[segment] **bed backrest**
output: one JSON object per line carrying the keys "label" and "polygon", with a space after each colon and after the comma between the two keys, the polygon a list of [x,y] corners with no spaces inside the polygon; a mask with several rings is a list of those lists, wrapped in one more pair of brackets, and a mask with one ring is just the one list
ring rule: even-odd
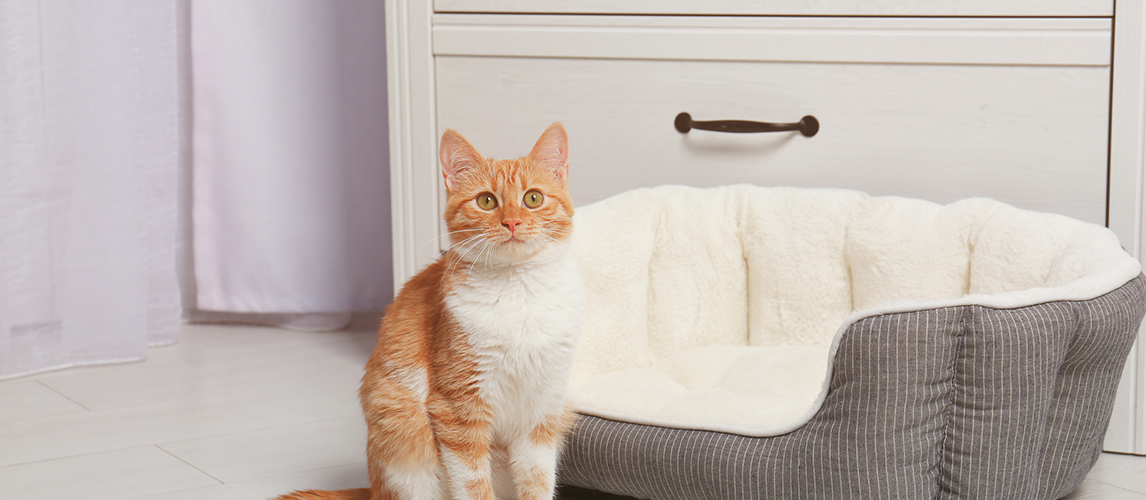
{"label": "bed backrest", "polygon": [[[713,344],[830,344],[841,324],[855,311],[908,303],[925,305],[941,300],[983,296],[988,306],[1027,305],[1062,293],[1079,295],[1105,287],[1112,289],[1138,274],[1137,262],[1122,251],[1110,230],[1061,216],[1020,210],[992,200],[970,199],[944,206],[920,200],[892,197],[870,197],[854,190],[770,188],[744,185],[705,189],[671,186],[631,191],[577,210],[575,246],[589,298],[577,363],[593,365],[575,368],[574,373],[601,373],[642,366],[682,349]],[[1128,276],[1110,278],[1111,267]]]}

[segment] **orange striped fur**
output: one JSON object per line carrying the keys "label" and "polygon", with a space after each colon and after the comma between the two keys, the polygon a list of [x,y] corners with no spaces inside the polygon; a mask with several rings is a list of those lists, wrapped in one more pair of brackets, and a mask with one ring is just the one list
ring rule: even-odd
{"label": "orange striped fur", "polygon": [[367,364],[359,394],[368,429],[367,454],[370,489],[294,492],[277,500],[492,500],[496,498],[551,499],[554,491],[556,455],[573,419],[564,397],[580,313],[580,279],[567,244],[572,230],[573,205],[566,188],[568,169],[568,144],[563,126],[555,123],[545,131],[529,155],[515,160],[487,160],[461,135],[451,130],[442,135],[441,159],[448,197],[445,215],[452,245],[442,256],[406,283],[383,317],[376,346]]}

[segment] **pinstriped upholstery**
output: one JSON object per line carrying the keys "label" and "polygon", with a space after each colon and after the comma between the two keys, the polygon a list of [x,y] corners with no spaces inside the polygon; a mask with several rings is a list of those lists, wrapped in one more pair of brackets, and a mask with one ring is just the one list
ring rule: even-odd
{"label": "pinstriped upholstery", "polygon": [[1060,498],[1078,486],[1098,456],[1124,361],[1146,309],[1146,277],[1140,276],[1114,291],[1087,301],[1052,302],[1009,310],[964,306],[877,316],[858,321],[844,333],[837,353],[828,395],[818,414],[802,428],[782,436],[755,438],[712,432],[662,428],[581,416],[561,457],[560,480],[566,484],[649,499],[972,498]]}

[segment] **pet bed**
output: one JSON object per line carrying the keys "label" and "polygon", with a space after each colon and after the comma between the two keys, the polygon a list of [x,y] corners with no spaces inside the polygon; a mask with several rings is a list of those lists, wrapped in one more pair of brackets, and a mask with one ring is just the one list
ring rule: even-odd
{"label": "pet bed", "polygon": [[854,191],[739,186],[704,189],[671,186],[631,191],[577,210],[575,245],[589,300],[571,383],[575,407],[582,415],[563,453],[560,482],[644,499],[858,498],[1059,498],[1077,487],[1099,454],[1122,367],[1146,307],[1146,287],[1139,263],[1123,251],[1110,230],[1061,216],[1027,211],[982,198],[941,205],[906,198],[872,197]]}

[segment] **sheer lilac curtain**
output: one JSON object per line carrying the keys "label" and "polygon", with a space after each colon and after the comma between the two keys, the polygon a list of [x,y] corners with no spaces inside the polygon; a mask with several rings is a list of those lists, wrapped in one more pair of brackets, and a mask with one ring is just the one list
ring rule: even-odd
{"label": "sheer lilac curtain", "polygon": [[180,310],[175,271],[177,169],[180,131],[177,5],[174,1],[103,0],[96,2],[0,0],[0,379],[65,366],[142,359],[148,345],[170,343],[176,339]]}
{"label": "sheer lilac curtain", "polygon": [[186,292],[191,320],[269,323],[300,329],[331,329],[344,325],[351,311],[382,311],[392,297],[384,19],[384,2],[373,0],[200,0],[191,3],[193,98],[193,280]]}
{"label": "sheer lilac curtain", "polygon": [[60,0],[0,0],[0,379],[70,366],[143,359],[148,346],[175,342],[181,316],[200,320],[268,323],[303,329],[340,327],[349,311],[381,311],[391,299],[386,90],[383,3],[372,0],[106,0],[83,2]]}

